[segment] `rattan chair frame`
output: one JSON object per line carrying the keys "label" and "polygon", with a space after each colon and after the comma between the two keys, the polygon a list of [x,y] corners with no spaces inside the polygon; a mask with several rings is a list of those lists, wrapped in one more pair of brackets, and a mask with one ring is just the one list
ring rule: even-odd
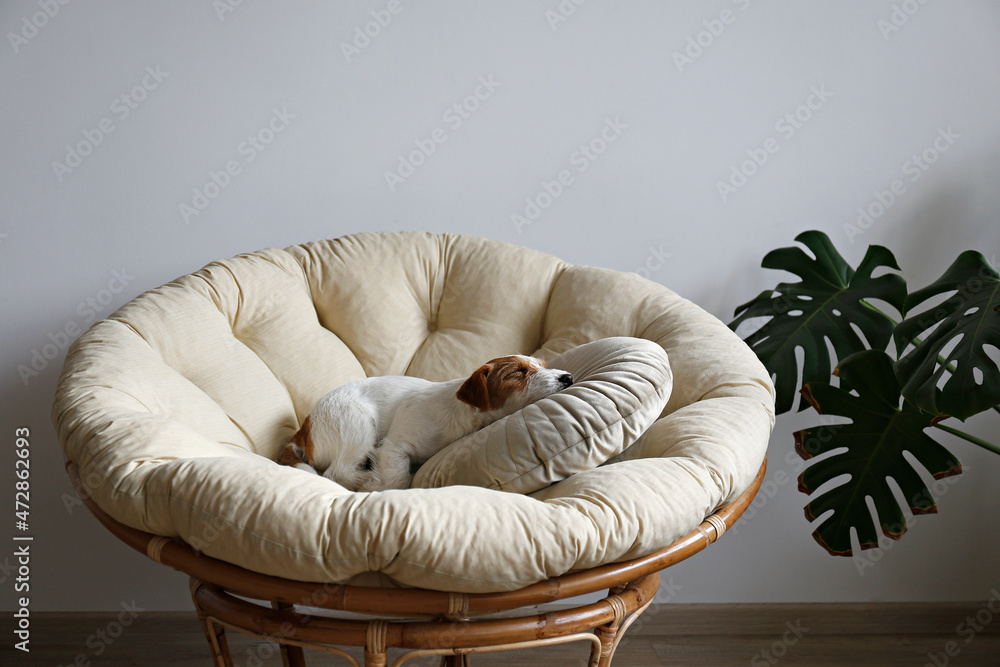
{"label": "rattan chair frame", "polygon": [[[746,510],[760,487],[766,467],[766,458],[750,486],[734,501],[718,509],[693,530],[665,548],[647,556],[561,575],[514,591],[490,593],[461,593],[420,589],[382,588],[326,583],[308,583],[262,574],[204,555],[178,539],[155,535],[123,525],[105,512],[90,498],[80,480],[78,465],[71,461],[66,464],[68,474],[85,505],[108,530],[128,545],[157,562],[189,574],[192,599],[211,650],[214,667],[233,667],[225,631],[229,629],[279,643],[284,667],[305,667],[304,646],[336,654],[358,667],[358,661],[336,646],[364,646],[364,667],[388,666],[389,647],[408,650],[391,664],[395,667],[418,656],[441,655],[443,665],[468,666],[472,654],[582,641],[591,643],[590,666],[609,667],[623,634],[653,600],[658,588],[660,571],[700,551],[719,538]],[[489,615],[531,608],[606,589],[609,595],[596,602],[532,614],[498,617]],[[361,614],[375,618],[336,618],[297,607]]]}

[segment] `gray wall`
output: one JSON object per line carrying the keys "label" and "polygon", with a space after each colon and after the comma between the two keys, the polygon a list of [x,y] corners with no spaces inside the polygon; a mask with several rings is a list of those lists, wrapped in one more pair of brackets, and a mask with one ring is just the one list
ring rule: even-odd
{"label": "gray wall", "polygon": [[[137,294],[221,257],[365,230],[417,229],[471,233],[533,247],[573,262],[647,273],[727,321],[736,306],[784,277],[758,268],[763,255],[809,227],[825,230],[854,264],[870,242],[891,246],[912,284],[927,284],[967,247],[995,258],[1000,245],[1000,8],[993,2],[844,1],[835,3],[732,0],[686,3],[543,0],[539,2],[245,2],[96,3],[16,0],[0,3],[0,260],[2,304],[2,495],[12,504],[14,427],[30,427],[32,448],[32,610],[112,610],[127,600],[149,609],[189,609],[184,577],[150,562],[113,539],[73,499],[48,412],[68,339]],[[985,599],[998,581],[1000,485],[995,484],[1000,458],[945,437],[967,468],[941,499],[941,515],[920,517],[903,541],[863,561],[830,558],[812,540],[795,480],[791,433],[814,419],[806,414],[779,418],[771,446],[767,491],[753,517],[720,544],[671,571],[674,602]],[[529,225],[511,220],[563,173],[568,184]],[[867,229],[850,227],[897,178],[906,188]],[[436,139],[433,152],[403,178],[387,179],[401,158]],[[729,193],[717,186],[754,155],[764,163]],[[969,431],[997,439],[997,414],[969,420]],[[905,163],[928,149],[935,162],[916,172]],[[14,547],[7,536],[0,557],[8,573]],[[12,580],[5,579],[2,602],[13,607]],[[344,50],[367,27],[375,36]],[[451,109],[476,93],[463,116]],[[2,521],[4,536],[13,530],[10,514]],[[595,155],[578,152],[593,141]]]}

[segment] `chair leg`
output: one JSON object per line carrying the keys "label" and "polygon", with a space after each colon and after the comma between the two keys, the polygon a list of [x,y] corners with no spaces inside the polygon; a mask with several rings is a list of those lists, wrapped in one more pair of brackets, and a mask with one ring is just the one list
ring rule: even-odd
{"label": "chair leg", "polygon": [[[626,606],[618,594],[628,587],[622,586],[609,591],[610,595],[604,600],[611,605],[615,615],[612,621],[605,626],[594,628],[601,645],[599,651],[596,646],[592,649],[590,667],[610,667],[616,650],[625,633],[633,622],[643,613],[652,600],[635,610],[626,617]],[[657,572],[646,577],[656,577],[658,588],[659,576]]]}
{"label": "chair leg", "polygon": [[613,627],[607,626],[596,628],[595,631],[601,643],[601,649],[598,654],[596,647],[593,649],[591,657],[591,665],[594,667],[610,667],[617,644],[616,640],[618,631],[618,627]]}
{"label": "chair leg", "polygon": [[[306,667],[304,652],[302,647],[279,642],[281,656],[283,667]],[[294,612],[294,605],[283,603],[276,601],[272,601],[272,608],[283,611],[290,611]]]}
{"label": "chair leg", "polygon": [[624,602],[616,593],[622,592],[623,588],[612,589],[611,594],[605,601],[609,603],[615,615],[612,621],[605,626],[597,627],[594,631],[600,642],[600,651],[594,646],[591,653],[590,667],[610,667],[620,637],[619,633],[626,615],[626,606]]}
{"label": "chair leg", "polygon": [[375,653],[371,652],[366,648],[364,652],[364,667],[386,667],[387,663],[387,653]]}
{"label": "chair leg", "polygon": [[389,622],[383,619],[369,621],[367,628],[367,633],[364,654],[364,663],[365,667],[386,667],[388,658],[386,638]]}
{"label": "chair leg", "polygon": [[302,647],[282,644],[280,646],[283,667],[306,667],[304,652]]}
{"label": "chair leg", "polygon": [[234,667],[224,627],[213,623],[207,616],[199,605],[196,594],[198,589],[204,584],[191,576],[190,587],[197,614],[210,647],[213,667]]}

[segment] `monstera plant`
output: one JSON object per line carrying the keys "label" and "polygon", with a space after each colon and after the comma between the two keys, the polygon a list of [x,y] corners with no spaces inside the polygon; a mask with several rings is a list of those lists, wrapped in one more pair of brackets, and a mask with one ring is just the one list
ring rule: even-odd
{"label": "monstera plant", "polygon": [[[1000,447],[944,423],[956,419],[961,421],[986,410],[1000,411],[1000,276],[980,252],[966,251],[931,285],[910,293],[893,254],[886,247],[871,245],[856,269],[850,266],[821,231],[807,231],[795,238],[812,253],[797,247],[778,248],[763,257],[763,268],[785,270],[802,278],[799,282],[783,282],[737,308],[729,327],[753,330],[744,338],[770,372],[776,387],[776,410],[780,413],[791,410],[800,392],[799,411],[811,406],[818,412],[842,419],[795,432],[795,451],[809,463],[798,479],[800,491],[811,496],[823,484],[846,474],[850,479],[811,498],[804,511],[810,522],[833,510],[812,535],[831,555],[852,556],[851,528],[855,528],[862,550],[878,547],[878,531],[898,541],[907,527],[903,511],[887,480],[894,479],[913,514],[936,513],[936,501],[905,452],[937,479],[962,473],[961,462],[932,436],[936,429],[947,432],[1000,455]],[[875,518],[866,500],[870,497],[874,504]]]}

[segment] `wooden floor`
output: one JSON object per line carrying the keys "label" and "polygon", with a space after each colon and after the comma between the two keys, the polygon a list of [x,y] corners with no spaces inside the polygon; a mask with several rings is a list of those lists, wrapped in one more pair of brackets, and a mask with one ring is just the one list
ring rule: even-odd
{"label": "wooden floor", "polygon": [[[616,654],[614,667],[649,667],[663,665],[695,665],[702,667],[783,665],[836,666],[1000,666],[1000,613],[994,614],[985,603],[912,604],[883,604],[655,605],[628,632]],[[210,665],[207,644],[194,614],[145,612],[121,625],[117,614],[32,614],[30,655],[13,649],[11,615],[4,613],[0,665],[34,665],[50,667],[150,666],[202,667]],[[588,644],[572,644],[551,648],[476,656],[472,663],[478,667],[509,665],[529,667],[585,666]],[[281,667],[276,645],[228,632],[236,667]],[[307,650],[309,667],[347,665],[341,658]],[[434,659],[407,661],[408,666],[438,665]],[[360,660],[360,650],[351,651]]]}

